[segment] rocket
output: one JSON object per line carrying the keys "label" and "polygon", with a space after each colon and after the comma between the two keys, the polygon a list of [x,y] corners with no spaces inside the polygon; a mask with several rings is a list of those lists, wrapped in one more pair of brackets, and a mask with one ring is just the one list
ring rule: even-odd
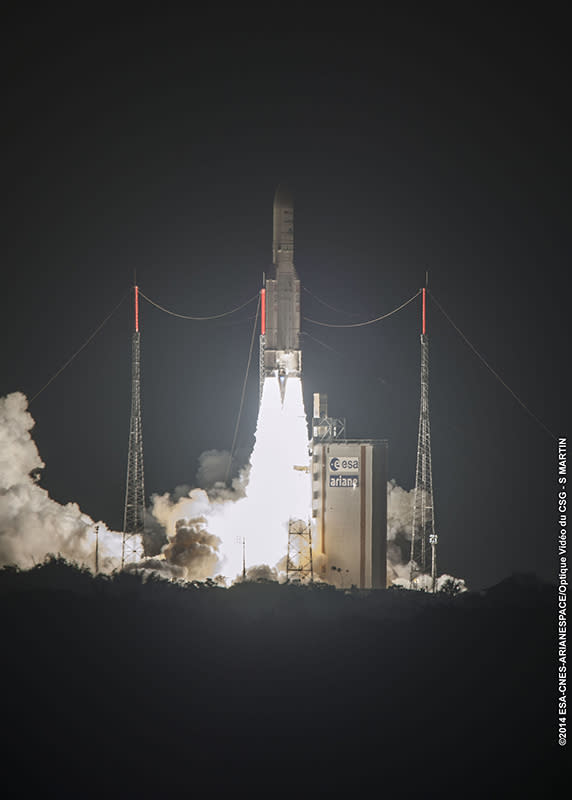
{"label": "rocket", "polygon": [[273,211],[273,236],[272,255],[274,278],[267,279],[262,293],[261,342],[261,385],[265,378],[275,376],[279,380],[281,396],[283,400],[287,379],[292,376],[301,377],[302,357],[300,346],[300,283],[294,265],[294,216],[292,195],[286,187],[279,185],[275,193]]}

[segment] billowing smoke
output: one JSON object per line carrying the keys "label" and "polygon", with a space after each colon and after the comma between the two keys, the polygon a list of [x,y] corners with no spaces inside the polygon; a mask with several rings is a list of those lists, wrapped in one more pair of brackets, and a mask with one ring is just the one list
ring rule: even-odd
{"label": "billowing smoke", "polygon": [[189,519],[181,519],[176,522],[174,535],[164,551],[165,559],[170,563],[185,569],[184,577],[188,580],[202,580],[211,576],[215,571],[219,558],[219,548],[221,540],[207,531],[207,519],[202,516]]}
{"label": "billowing smoke", "polygon": [[227,451],[213,450],[204,451],[199,458],[199,467],[197,473],[197,482],[199,486],[205,489],[209,489],[217,485],[224,485],[231,458],[231,454]]}
{"label": "billowing smoke", "polygon": [[[126,569],[176,580],[201,580],[221,574],[232,580],[241,579],[244,566],[247,580],[283,580],[289,515],[309,516],[309,475],[302,469],[307,461],[307,433],[299,380],[290,380],[284,403],[280,401],[276,381],[267,382],[251,464],[234,478],[229,488],[224,481],[230,458],[229,452],[210,450],[200,456],[197,478],[204,488],[177,487],[173,494],[154,495],[146,524],[156,546],[155,555]],[[17,392],[0,399],[0,566],[12,563],[27,569],[54,553],[94,570],[97,526],[98,532],[99,569],[108,572],[121,566],[121,534],[110,531],[102,522],[97,524],[74,503],[59,505],[37,482],[37,475],[44,466],[30,432],[34,425],[24,394]],[[413,490],[407,492],[393,480],[388,483],[388,582],[409,587]],[[454,594],[467,589],[463,580],[441,574],[436,589]],[[429,576],[419,577],[416,588],[429,588]]]}
{"label": "billowing smoke", "polygon": [[[227,519],[229,514],[228,506],[244,497],[248,480],[249,468],[245,468],[232,481],[229,489],[223,481],[230,455],[227,451],[210,450],[200,456],[197,480],[205,488],[191,488],[185,485],[178,486],[171,494],[152,495],[148,518],[153,521],[167,541],[161,549],[161,559],[154,569],[168,578],[170,566],[174,566],[182,572],[175,577],[189,580],[203,580],[216,575],[224,561],[221,538],[207,530],[213,523],[220,528],[218,518]],[[144,564],[145,570],[149,566],[147,560]]]}
{"label": "billowing smoke", "polygon": [[387,485],[388,496],[387,517],[387,535],[388,541],[395,541],[399,535],[405,536],[410,541],[412,528],[413,508],[414,490],[407,491],[398,485],[393,478]]}
{"label": "billowing smoke", "polygon": [[[405,588],[410,588],[411,567],[410,552],[413,518],[414,490],[408,491],[397,485],[395,480],[390,480],[387,485],[388,497],[388,521],[387,561],[388,583]],[[465,580],[444,574],[436,578],[436,591],[453,595],[467,591]],[[423,574],[416,577],[414,589],[424,591],[432,591],[432,579],[430,575]]]}
{"label": "billowing smoke", "polygon": [[[95,569],[96,523],[73,502],[63,506],[50,498],[47,491],[36,483],[38,473],[44,466],[30,432],[35,423],[28,410],[27,398],[19,391],[0,399],[0,566],[11,564],[24,568],[32,567],[50,554],[58,554],[69,560]],[[110,531],[103,523],[98,523],[99,530],[98,539],[99,567],[101,571],[109,571],[121,565],[121,535]]]}
{"label": "billowing smoke", "polygon": [[408,491],[397,485],[393,479],[387,483],[387,497],[388,501],[387,510],[387,561],[388,583],[395,583],[400,584],[404,581],[409,582],[410,568],[410,547],[412,524],[414,490]]}
{"label": "billowing smoke", "polygon": [[454,595],[468,591],[468,587],[467,587],[464,579],[455,577],[447,574],[442,574],[437,579],[436,586],[436,590],[447,594]]}
{"label": "billowing smoke", "polygon": [[[280,577],[287,545],[289,517],[309,520],[311,499],[307,427],[303,404],[300,378],[289,378],[282,399],[278,381],[272,378],[265,381],[251,464],[240,472],[228,488],[223,481],[228,469],[230,454],[224,451],[209,450],[200,457],[197,480],[204,488],[179,487],[173,494],[156,495],[152,497],[151,515],[166,531],[168,543],[162,550],[166,561],[187,568],[190,579],[221,574],[231,581],[242,576],[243,563],[252,579],[272,580]],[[179,521],[185,521],[186,527],[177,528]],[[206,533],[214,538],[205,540]],[[210,549],[207,559],[206,544]]]}
{"label": "billowing smoke", "polygon": [[125,572],[137,573],[142,576],[145,580],[149,578],[159,578],[174,581],[185,581],[187,573],[186,568],[168,563],[162,555],[158,557],[148,557],[139,562],[126,564],[124,567]]}
{"label": "billowing smoke", "polygon": [[272,568],[267,565],[253,565],[246,570],[245,580],[251,582],[276,582],[279,578],[278,571],[276,568]]}
{"label": "billowing smoke", "polygon": [[[290,419],[281,419],[289,407],[281,405],[273,380],[266,388],[266,404],[262,406],[257,432],[257,444],[252,456],[253,467],[243,470],[228,489],[221,479],[228,467],[230,455],[223,451],[208,451],[200,457],[197,479],[204,488],[177,487],[173,494],[153,495],[151,514],[167,533],[169,544],[163,548],[166,569],[171,565],[182,565],[190,579],[206,578],[221,573],[231,580],[242,580],[243,558],[247,580],[284,580],[288,514],[295,498],[301,513],[308,504],[307,475],[293,467],[307,459],[303,409],[300,398]],[[410,551],[414,490],[407,491],[392,480],[387,483],[388,511],[387,566],[389,583],[409,588],[410,574]],[[446,575],[438,578],[437,589],[453,591],[453,581],[457,591],[464,590],[464,582]],[[414,588],[431,590],[431,577],[420,575]],[[314,566],[318,572],[320,555],[314,552]],[[176,533],[179,520],[186,522],[181,534]],[[287,439],[294,440],[295,450],[286,448]],[[297,440],[290,432],[298,430]],[[201,539],[208,534],[212,539]]]}

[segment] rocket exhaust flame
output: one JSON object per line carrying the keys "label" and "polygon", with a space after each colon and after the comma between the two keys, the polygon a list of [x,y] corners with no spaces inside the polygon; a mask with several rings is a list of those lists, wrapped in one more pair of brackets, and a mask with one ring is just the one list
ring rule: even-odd
{"label": "rocket exhaust flame", "polygon": [[[260,294],[260,405],[254,447],[250,462],[230,488],[218,476],[208,491],[196,488],[172,502],[169,495],[153,496],[152,516],[166,529],[168,540],[160,556],[129,564],[126,569],[177,580],[202,580],[220,575],[226,580],[266,578],[279,580],[287,568],[289,549],[289,526],[292,521],[303,529],[311,517],[312,493],[308,433],[302,390],[302,355],[300,345],[300,283],[294,265],[294,213],[292,196],[285,187],[278,187],[274,200],[273,258],[274,278],[265,281]],[[59,506],[36,482],[32,474],[43,466],[29,432],[33,424],[24,395],[16,393],[0,399],[0,532],[0,566],[10,562],[29,567],[52,551],[93,568],[96,554],[103,571],[121,566],[121,535],[107,530],[100,522],[99,527],[74,504]],[[411,532],[411,495],[391,482],[388,486],[388,571],[394,585],[408,585],[409,564],[404,563],[402,541]],[[211,451],[203,454],[199,482],[218,470],[223,459],[222,477],[227,475],[230,454]],[[135,338],[139,333],[139,288],[134,280]],[[422,334],[426,333],[426,287],[422,291]],[[175,316],[192,319],[217,318],[226,314],[209,317],[190,317],[170,312],[147,298],[150,303]],[[423,575],[414,588],[422,588]]]}
{"label": "rocket exhaust flame", "polygon": [[[210,493],[196,488],[173,506],[166,496],[155,498],[153,514],[168,530],[170,543],[164,551],[168,560],[176,551],[178,564],[189,568],[185,577],[206,578],[221,574],[230,582],[243,574],[243,557],[247,576],[261,574],[258,567],[265,567],[264,574],[270,576],[284,571],[288,544],[288,523],[291,518],[309,520],[311,513],[311,480],[309,472],[298,468],[309,464],[308,435],[300,378],[290,377],[285,383],[282,398],[278,379],[268,376],[264,382],[254,446],[248,474],[243,473],[233,492],[216,483]],[[212,536],[217,545],[213,550],[218,556],[218,561],[204,559],[202,573],[190,555],[183,554],[186,540],[195,547],[195,540],[181,536],[182,527],[176,528],[177,520],[186,519],[190,527],[197,518],[202,518],[201,532]]]}
{"label": "rocket exhaust flame", "polygon": [[[234,503],[221,503],[199,490],[193,490],[187,499],[181,501],[167,513],[172,545],[175,537],[174,523],[184,517],[189,520],[205,517],[205,531],[221,540],[219,569],[230,579],[260,564],[273,568],[286,559],[288,542],[288,523],[291,518],[309,520],[311,515],[311,482],[309,472],[296,471],[294,466],[309,463],[308,432],[302,397],[300,333],[300,285],[294,265],[294,216],[292,195],[285,187],[278,187],[274,198],[272,255],[275,277],[265,281],[260,293],[261,326],[260,381],[260,402],[255,444],[251,459],[251,466],[245,497]],[[174,550],[169,546],[165,552],[168,558]],[[159,505],[169,502],[159,497]],[[164,516],[164,508],[158,512]]]}
{"label": "rocket exhaust flame", "polygon": [[309,519],[311,511],[311,486],[309,474],[295,469],[296,465],[307,464],[309,460],[307,425],[303,403],[301,379],[292,377],[284,382],[283,393],[276,378],[265,378],[249,478],[245,498],[226,508],[224,515],[216,514],[209,518],[209,530],[222,540],[221,551],[223,555],[220,567],[224,575],[232,579],[242,571],[242,548],[236,545],[236,535],[244,537],[246,569],[259,565],[277,567],[286,556],[289,518]]}
{"label": "rocket exhaust flame", "polygon": [[[209,491],[185,488],[183,497],[172,503],[167,495],[154,498],[153,515],[167,529],[170,540],[162,556],[127,566],[128,571],[140,571],[175,580],[202,580],[222,573],[231,580],[242,575],[242,537],[244,541],[246,579],[276,579],[285,568],[289,518],[308,519],[311,501],[310,474],[301,468],[308,464],[308,445],[301,379],[292,377],[287,380],[284,400],[282,404],[277,378],[265,378],[250,472],[245,469],[229,490],[220,480],[226,466],[227,454],[213,451],[203,454],[198,478],[212,485]],[[36,473],[43,465],[30,432],[34,422],[27,410],[27,399],[19,392],[0,399],[0,438],[3,444],[0,454],[0,565],[15,564],[24,569],[30,568],[52,553],[94,569],[96,548],[99,543],[99,569],[105,573],[120,567],[122,534],[109,531],[101,522],[96,535],[96,524],[73,503],[62,506],[50,498],[47,491],[37,484]],[[410,567],[406,558],[411,532],[412,495],[391,481],[388,485],[388,573],[394,584],[409,588]],[[463,592],[464,582],[444,575],[438,578],[437,591],[450,580],[455,580]],[[413,588],[424,589],[425,575]],[[188,521],[185,525],[175,525],[182,517]]]}

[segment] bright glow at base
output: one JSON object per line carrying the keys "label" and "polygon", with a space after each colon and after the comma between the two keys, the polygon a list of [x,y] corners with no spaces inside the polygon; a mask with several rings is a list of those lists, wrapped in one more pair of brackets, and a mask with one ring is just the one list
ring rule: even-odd
{"label": "bright glow at base", "polygon": [[309,468],[308,432],[303,402],[301,378],[287,378],[283,404],[281,398],[278,377],[265,378],[256,433],[256,440],[251,459],[251,471],[245,499],[216,508],[209,513],[208,530],[222,539],[220,572],[232,579],[242,572],[242,537],[244,537],[246,567],[263,564],[285,570],[288,532],[288,522],[290,518],[309,520],[311,512],[311,479]]}

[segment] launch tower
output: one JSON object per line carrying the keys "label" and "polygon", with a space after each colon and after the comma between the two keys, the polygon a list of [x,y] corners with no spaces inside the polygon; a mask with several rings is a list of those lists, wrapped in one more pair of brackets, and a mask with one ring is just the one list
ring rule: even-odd
{"label": "launch tower", "polygon": [[139,561],[144,555],[143,535],[144,525],[144,485],[143,452],[140,389],[141,378],[140,369],[140,347],[138,286],[134,285],[135,327],[132,337],[132,383],[130,428],[123,531],[122,556],[122,564]]}
{"label": "launch tower", "polygon": [[288,527],[288,540],[286,574],[289,581],[294,578],[301,579],[305,578],[313,580],[312,535],[310,522],[298,519],[290,519]]}
{"label": "launch tower", "polygon": [[430,429],[429,404],[429,344],[426,329],[426,288],[422,288],[422,330],[420,338],[421,346],[421,391],[416,470],[411,545],[410,580],[411,588],[415,586],[416,579],[422,574],[426,574],[428,567],[428,544],[431,548],[431,565],[432,591],[435,592],[436,584],[436,554],[437,536],[435,532]]}

